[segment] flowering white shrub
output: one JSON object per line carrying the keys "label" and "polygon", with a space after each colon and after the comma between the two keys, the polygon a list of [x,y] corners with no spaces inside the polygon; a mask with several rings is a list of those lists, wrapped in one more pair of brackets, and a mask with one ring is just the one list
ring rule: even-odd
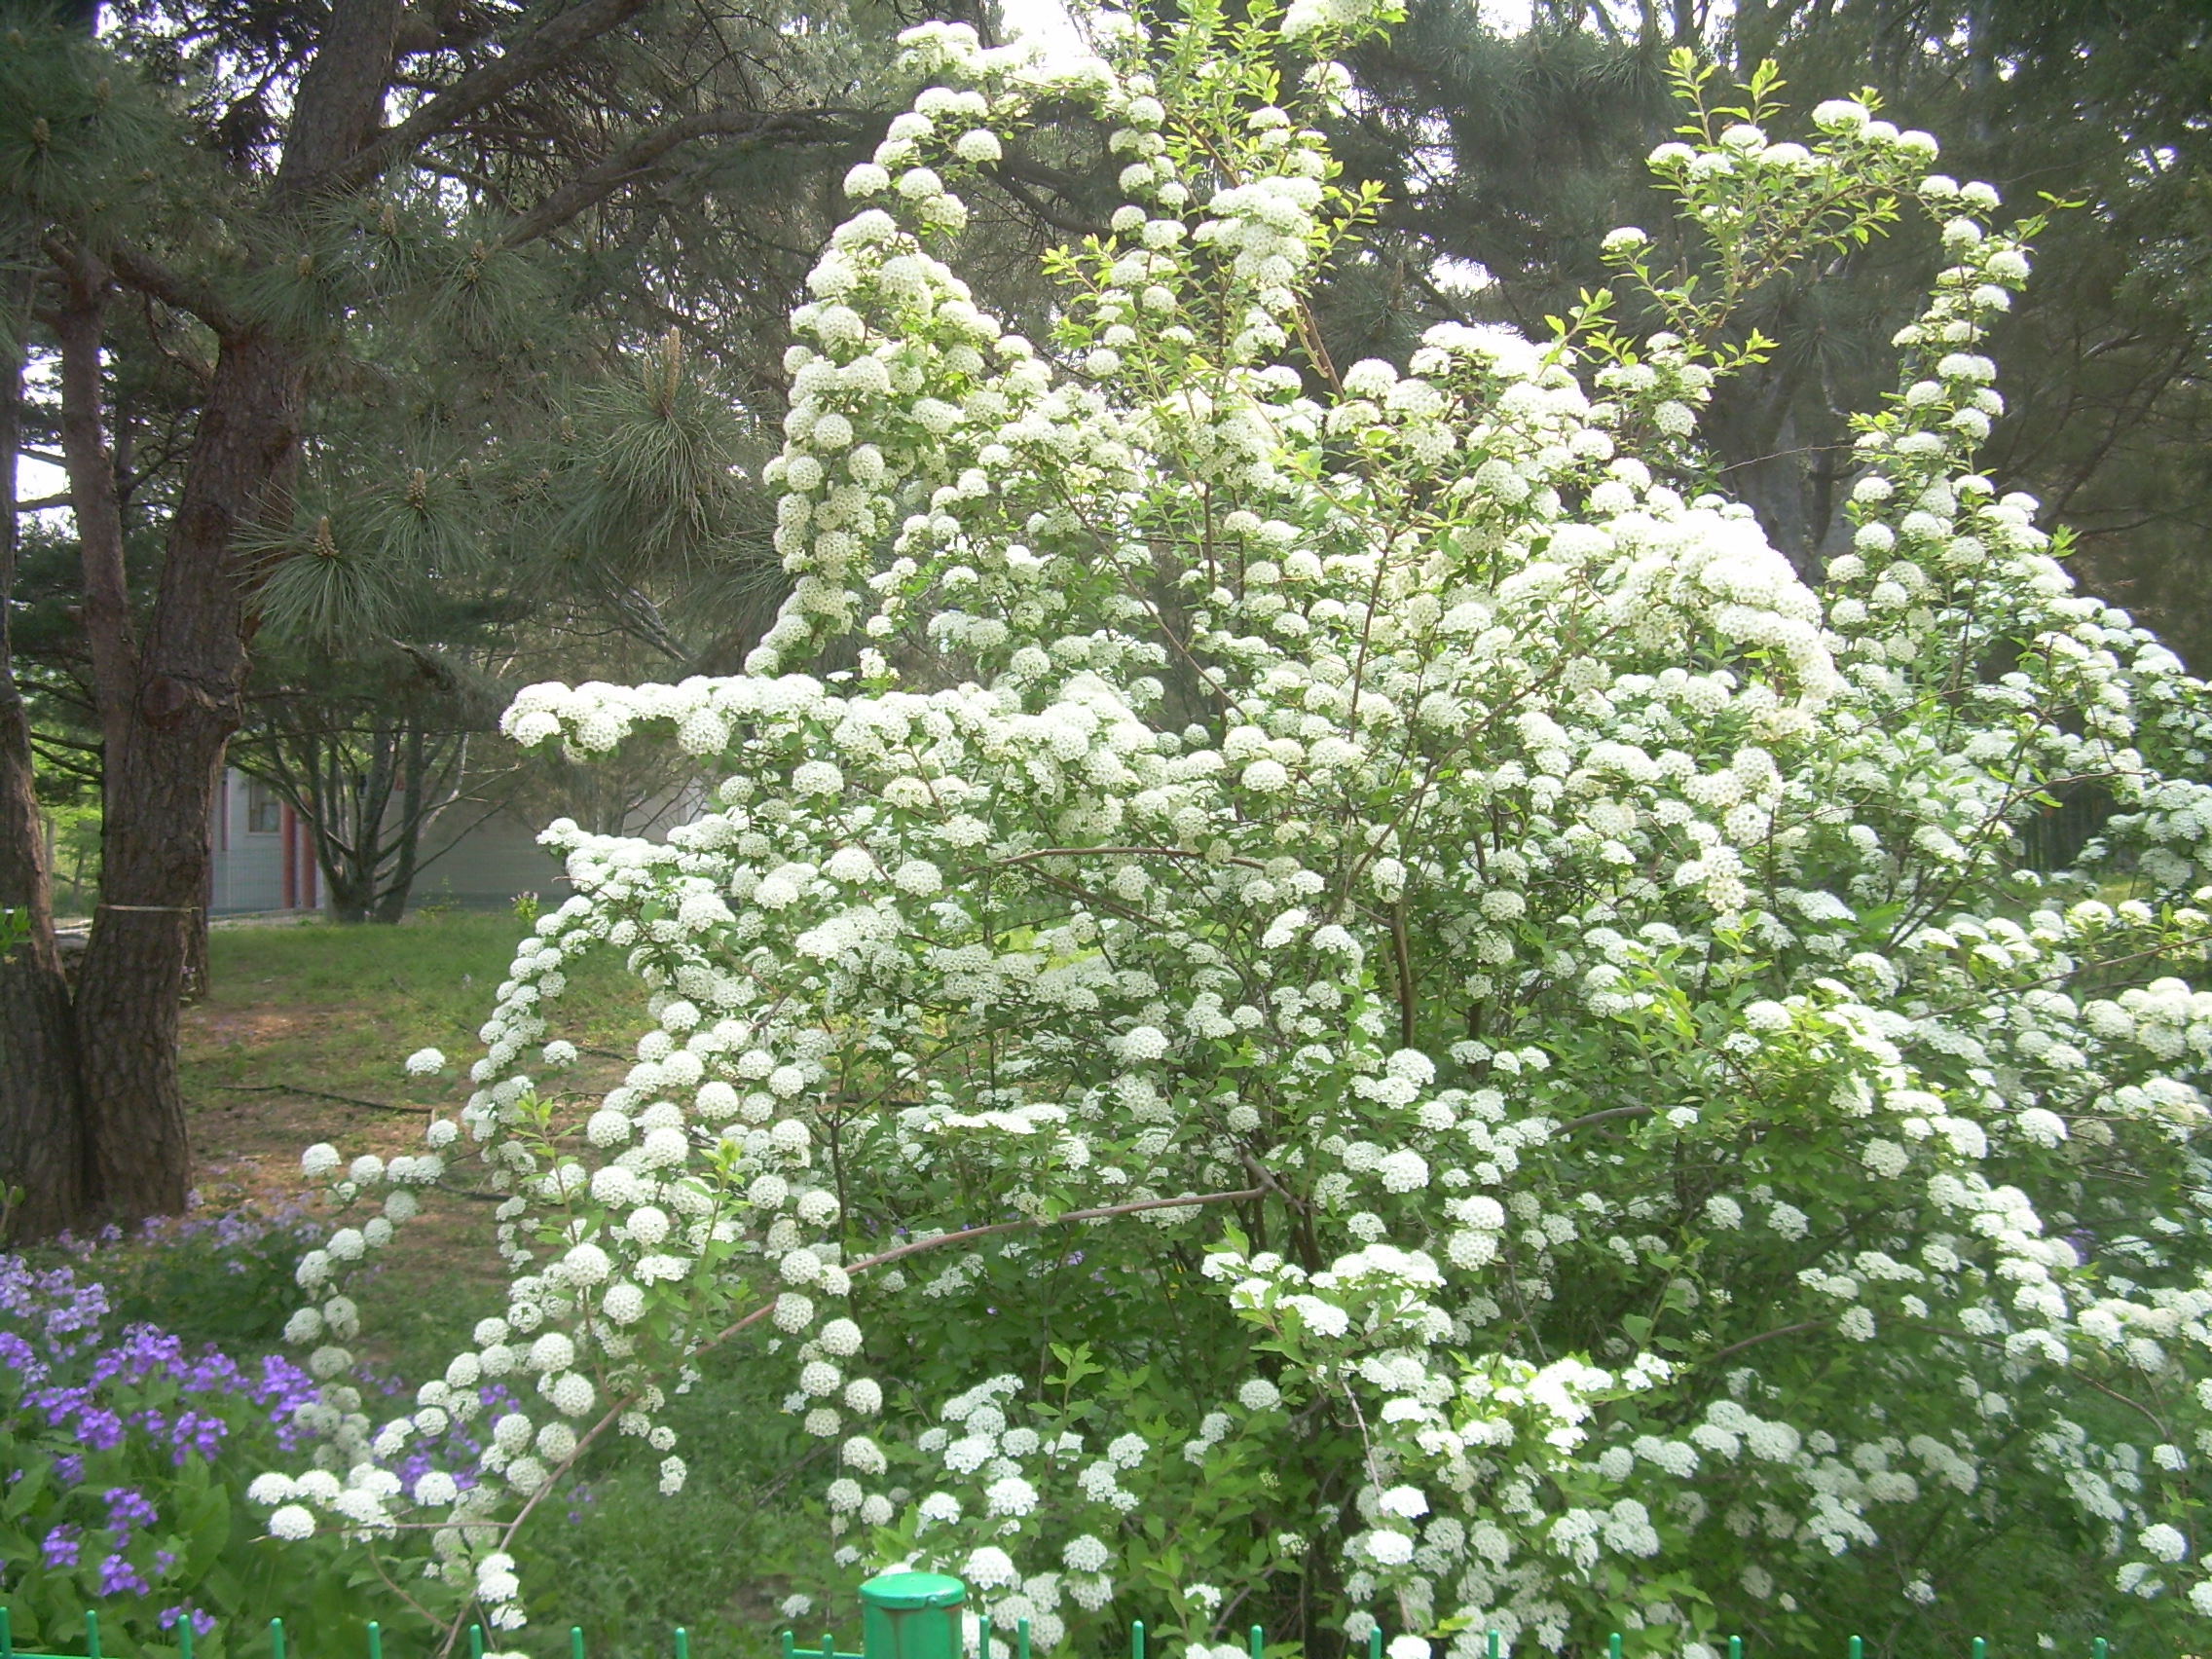
{"label": "flowering white shrub", "polygon": [[[342,1528],[386,1553],[427,1535],[426,1577],[520,1625],[514,1530],[608,1431],[643,1441],[680,1491],[667,1398],[732,1338],[789,1380],[788,1409],[840,1451],[825,1493],[843,1563],[908,1561],[962,1572],[1003,1629],[1025,1617],[1046,1649],[1129,1612],[1175,1621],[1198,1652],[1260,1615],[1393,1633],[1392,1659],[1626,1633],[1634,1649],[1703,1655],[1718,1631],[1902,1617],[2003,1579],[1977,1608],[2024,1639],[2091,1604],[2118,1631],[2212,1613],[2195,1533],[2212,1428],[2203,1095],[2212,999],[2174,975],[2201,958],[2211,813],[2204,689],[2120,613],[2074,593],[2033,512],[1971,469],[1999,402],[1981,342],[2029,269],[1988,188],[1927,173],[1935,146],[1846,99],[1820,105],[1811,143],[1770,142],[1766,102],[1708,113],[1655,157],[1736,287],[1918,206],[1951,260],[1902,349],[1902,391],[1862,428],[1854,549],[1809,589],[1743,508],[1698,487],[1697,411],[1731,359],[1715,289],[1651,270],[1652,239],[1619,232],[1607,257],[1680,327],[1635,343],[1604,332],[1603,296],[1556,341],[1444,325],[1405,363],[1326,364],[1303,295],[1371,204],[1340,188],[1312,120],[1345,80],[1330,62],[1278,87],[1281,53],[1329,54],[1376,23],[1344,0],[1257,1],[1235,26],[1203,6],[1123,60],[1051,72],[934,23],[907,38],[932,86],[847,184],[867,205],[835,235],[796,316],[778,539],[796,588],[742,678],[524,691],[507,729],[585,757],[658,724],[725,777],[713,808],[658,844],[552,827],[577,891],[519,947],[463,1110],[418,1158],[350,1165],[336,1191],[386,1210],[307,1258],[305,1343],[338,1330],[336,1280],[386,1239],[464,1135],[499,1189],[511,1306],[389,1424],[334,1402],[320,1468],[282,1485],[273,1531]],[[1126,198],[1110,237],[1059,258],[1064,316],[1049,352],[1004,331],[932,251],[966,220],[957,187],[1044,98],[1082,97],[1111,119]],[[571,1110],[529,1075],[575,1059],[553,1026],[568,967],[594,950],[623,952],[651,1014],[624,1083]],[[2122,809],[2097,848],[2138,897],[2021,868],[2014,831],[2063,781],[2095,780]],[[536,1401],[491,1423],[487,1485],[388,1474],[499,1377]],[[859,671],[809,678],[808,652],[857,634]]]}

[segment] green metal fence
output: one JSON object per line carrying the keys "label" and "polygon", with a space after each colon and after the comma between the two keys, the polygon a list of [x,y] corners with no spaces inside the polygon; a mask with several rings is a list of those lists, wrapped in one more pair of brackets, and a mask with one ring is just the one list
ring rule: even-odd
{"label": "green metal fence", "polygon": [[[824,1634],[819,1648],[798,1646],[793,1631],[781,1633],[782,1659],[964,1659],[967,1586],[956,1577],[925,1572],[884,1573],[861,1586],[862,1652],[838,1651],[832,1635]],[[83,1655],[38,1654],[15,1647],[9,1609],[0,1604],[0,1659],[103,1659],[97,1611],[86,1612]],[[1032,1659],[1030,1621],[1019,1620],[1011,1639],[986,1616],[979,1621],[977,1659],[989,1659],[993,1640],[1008,1640],[1014,1659]],[[1131,1625],[1127,1659],[1148,1659],[1148,1631],[1139,1620]],[[269,1621],[272,1659],[287,1659],[286,1636],[281,1618]],[[176,1625],[180,1659],[194,1659],[195,1634],[189,1617]],[[382,1626],[373,1620],[367,1625],[366,1659],[384,1659]],[[472,1623],[467,1629],[470,1659],[484,1659],[486,1643],[483,1626]],[[1248,1631],[1248,1659],[1266,1659],[1264,1628],[1255,1624]],[[680,1626],[673,1630],[673,1659],[690,1659],[688,1631]],[[570,1659],[586,1659],[583,1631],[577,1626],[570,1631]],[[1367,1659],[1384,1659],[1384,1637],[1379,1628],[1369,1635]],[[1506,1659],[1501,1637],[1495,1630],[1488,1635],[1487,1659]],[[1607,1659],[1623,1659],[1623,1637],[1616,1633],[1607,1640]],[[1864,1659],[1862,1639],[1855,1635],[1848,1640],[1848,1659]],[[1742,1638],[1728,1639],[1727,1659],[1745,1659]],[[2093,1641],[2091,1659],[2112,1659],[2106,1639]],[[1978,1638],[1972,1640],[1971,1659],[1988,1659],[1987,1642]]]}

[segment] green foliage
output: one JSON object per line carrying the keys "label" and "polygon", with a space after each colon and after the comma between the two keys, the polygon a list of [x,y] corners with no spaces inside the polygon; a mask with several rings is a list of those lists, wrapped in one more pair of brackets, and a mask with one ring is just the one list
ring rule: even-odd
{"label": "green foliage", "polygon": [[290,1308],[298,1262],[319,1230],[303,1206],[271,1215],[237,1209],[218,1215],[195,1213],[153,1227],[142,1239],[103,1257],[104,1280],[116,1318],[125,1324],[157,1324],[189,1345],[212,1344],[230,1353],[252,1354],[277,1349]]}

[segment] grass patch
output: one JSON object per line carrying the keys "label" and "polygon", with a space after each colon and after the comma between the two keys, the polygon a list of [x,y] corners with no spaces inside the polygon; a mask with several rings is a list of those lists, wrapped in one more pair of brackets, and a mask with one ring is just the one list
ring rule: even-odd
{"label": "grass patch", "polygon": [[[530,930],[512,915],[451,912],[411,919],[400,927],[340,926],[321,921],[215,929],[210,940],[212,990],[189,1016],[184,1057],[187,1093],[215,1091],[225,1085],[288,1081],[331,1092],[363,1092],[382,1100],[401,1097],[403,1057],[424,1046],[470,1056],[518,942]],[[551,1012],[572,1042],[629,1047],[625,1031],[643,1016],[641,1001],[613,952],[570,967],[568,990]],[[405,1098],[423,1104],[437,1091],[419,1089]]]}

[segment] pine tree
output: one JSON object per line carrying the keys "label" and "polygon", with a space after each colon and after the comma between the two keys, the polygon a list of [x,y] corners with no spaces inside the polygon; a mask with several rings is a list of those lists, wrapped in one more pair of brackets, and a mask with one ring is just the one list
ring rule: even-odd
{"label": "pine tree", "polygon": [[[709,192],[747,174],[749,159],[847,143],[879,26],[836,13],[785,32],[784,19],[594,0],[547,11],[496,5],[424,9],[369,0],[320,13],[135,4],[117,8],[101,37],[44,7],[13,7],[0,62],[0,209],[18,284],[7,313],[15,367],[34,327],[55,351],[83,572],[80,615],[103,752],[105,829],[103,896],[73,995],[61,979],[30,801],[29,736],[16,697],[0,715],[0,903],[28,916],[32,938],[0,968],[0,1182],[24,1188],[13,1224],[34,1234],[105,1216],[127,1221],[181,1206],[190,1172],[175,1061],[176,1004],[204,917],[211,794],[228,741],[242,721],[255,642],[274,596],[306,612],[361,572],[344,556],[316,574],[287,552],[318,468],[350,436],[330,415],[359,393],[364,325],[411,317],[424,337],[484,347],[500,382],[543,397],[528,359],[498,360],[499,315],[547,263],[567,270],[576,289],[537,294],[543,328],[558,335],[564,307],[613,321],[609,278],[640,251],[617,205],[683,182]],[[195,384],[178,461],[141,530],[158,540],[156,581],[133,581],[131,519],[119,498],[115,373],[102,354],[123,339],[185,363]],[[442,424],[461,451],[486,441],[505,411],[476,406]],[[425,205],[459,200],[473,216],[457,237]],[[384,436],[439,429],[438,419],[396,419]],[[726,322],[743,314],[723,289],[708,301]]]}

